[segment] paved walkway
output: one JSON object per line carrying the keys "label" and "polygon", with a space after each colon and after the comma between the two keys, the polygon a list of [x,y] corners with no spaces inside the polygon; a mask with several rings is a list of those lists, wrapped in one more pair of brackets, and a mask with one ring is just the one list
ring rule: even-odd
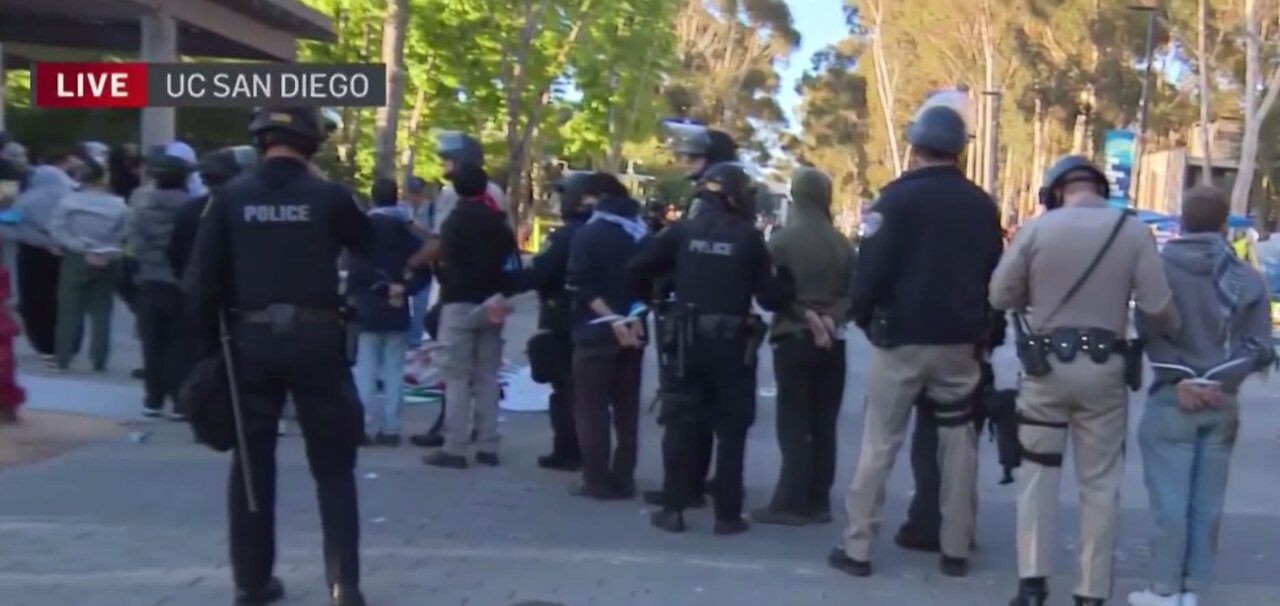
{"label": "paved walkway", "polygon": [[[360,463],[366,592],[373,606],[508,606],[532,599],[567,606],[681,606],[735,604],[791,606],[995,606],[1005,604],[1014,580],[1011,488],[998,486],[996,465],[984,463],[978,552],[970,579],[940,578],[933,557],[900,551],[885,537],[876,553],[877,576],[855,580],[826,569],[823,560],[842,527],[757,528],[742,537],[712,537],[709,513],[694,513],[689,534],[672,537],[649,528],[639,502],[602,504],[574,499],[565,494],[572,477],[539,470],[532,462],[548,445],[544,415],[506,414],[503,424],[503,467],[462,472],[426,468],[419,463],[420,450],[410,448],[365,450]],[[226,558],[223,490],[228,459],[192,444],[185,426],[155,422],[145,445],[115,438],[48,461],[0,470],[0,604],[7,606],[200,606],[229,604],[231,590]],[[1211,606],[1270,606],[1280,593],[1280,475],[1274,463],[1280,455],[1280,389],[1260,383],[1249,392],[1225,519],[1218,586],[1202,603]],[[280,445],[279,570],[292,595],[284,604],[324,604],[318,525],[311,482],[297,437],[288,437]],[[23,374],[36,408],[88,411],[121,419],[136,417],[141,387],[125,377],[136,361],[122,348],[109,376]],[[1148,519],[1137,456],[1127,464],[1123,533],[1118,549],[1117,604],[1142,582]],[[778,468],[771,399],[763,399],[749,449],[748,498],[751,506],[765,503]],[[842,451],[837,498],[849,480],[858,440],[865,343],[850,343],[849,391],[841,423]],[[904,456],[893,478],[886,509],[885,532],[890,535],[903,516],[909,480]],[[659,479],[658,435],[650,417],[643,425],[640,483],[653,485]],[[1063,486],[1061,571],[1070,574],[1075,488],[1069,479]],[[508,355],[518,356],[533,314],[525,301],[509,333]],[[427,405],[409,411],[409,429],[422,428],[436,411]],[[1053,582],[1055,606],[1067,606],[1070,583],[1065,574]],[[983,462],[994,462],[994,448],[984,443]],[[773,384],[765,362],[760,384]],[[126,342],[131,336],[126,328],[116,335]]]}

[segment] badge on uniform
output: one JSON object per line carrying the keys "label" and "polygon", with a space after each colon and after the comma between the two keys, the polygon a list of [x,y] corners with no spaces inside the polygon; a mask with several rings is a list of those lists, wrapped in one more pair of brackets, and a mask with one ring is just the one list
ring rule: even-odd
{"label": "badge on uniform", "polygon": [[867,214],[863,220],[863,237],[871,237],[880,229],[883,223],[883,217],[881,213],[873,211]]}

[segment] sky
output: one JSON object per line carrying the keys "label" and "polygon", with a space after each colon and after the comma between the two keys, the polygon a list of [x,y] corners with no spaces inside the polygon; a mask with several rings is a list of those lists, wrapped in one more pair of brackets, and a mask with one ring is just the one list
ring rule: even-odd
{"label": "sky", "polygon": [[796,26],[802,37],[802,46],[792,56],[783,74],[784,81],[779,94],[779,102],[783,109],[791,120],[791,130],[798,131],[799,126],[794,119],[794,110],[800,99],[794,89],[800,77],[810,64],[810,58],[814,53],[844,37],[847,33],[842,7],[844,0],[787,0]]}

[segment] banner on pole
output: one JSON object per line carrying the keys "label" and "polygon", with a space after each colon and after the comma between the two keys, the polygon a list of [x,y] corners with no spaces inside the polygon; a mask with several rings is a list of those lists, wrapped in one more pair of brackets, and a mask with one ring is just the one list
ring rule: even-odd
{"label": "banner on pole", "polygon": [[1124,130],[1110,130],[1105,133],[1104,142],[1104,171],[1107,177],[1110,189],[1108,199],[1112,205],[1123,206],[1129,206],[1129,191],[1133,168],[1133,158],[1135,143],[1135,135],[1132,131]]}

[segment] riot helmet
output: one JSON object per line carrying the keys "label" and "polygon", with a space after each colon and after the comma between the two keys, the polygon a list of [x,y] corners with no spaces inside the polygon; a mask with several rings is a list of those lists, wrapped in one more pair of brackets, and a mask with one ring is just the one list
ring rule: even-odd
{"label": "riot helmet", "polygon": [[758,190],[757,183],[749,168],[738,162],[722,162],[709,167],[700,177],[697,184],[698,197],[705,195],[718,198],[739,212],[753,213],[756,195]]}
{"label": "riot helmet", "polygon": [[553,187],[558,199],[560,213],[562,218],[566,220],[573,218],[582,218],[592,213],[589,205],[585,204],[587,187],[593,173],[589,171],[566,171],[556,182]]}
{"label": "riot helmet", "polygon": [[445,169],[446,174],[451,172],[452,167],[461,164],[467,164],[482,168],[484,167],[484,154],[482,146],[479,141],[464,133],[456,131],[443,131],[437,135],[437,153],[440,158],[447,163]]}
{"label": "riot helmet", "polygon": [[958,158],[964,151],[968,143],[968,131],[963,116],[954,109],[943,105],[935,105],[923,109],[909,125],[906,132],[906,139],[914,148],[918,148],[948,157]]}
{"label": "riot helmet", "polygon": [[316,153],[320,145],[327,137],[326,122],[319,109],[312,107],[262,107],[255,110],[249,126],[249,132],[253,136],[258,149],[264,151],[270,147],[281,146],[291,148],[309,158]]}
{"label": "riot helmet", "polygon": [[218,187],[228,182],[243,172],[248,170],[257,164],[258,156],[257,152],[252,146],[236,146],[223,148],[207,154],[199,160],[198,170],[202,180],[208,187]]}
{"label": "riot helmet", "polygon": [[670,150],[685,167],[689,179],[696,180],[712,165],[724,162],[733,162],[737,160],[737,147],[732,138],[725,132],[690,123],[675,122],[663,124],[667,134],[667,145]]}
{"label": "riot helmet", "polygon": [[1110,190],[1109,182],[1105,174],[1086,158],[1076,155],[1069,155],[1060,159],[1047,170],[1044,176],[1043,184],[1039,191],[1040,203],[1047,209],[1056,209],[1064,203],[1063,190],[1069,184],[1080,182],[1092,183],[1100,197],[1104,198],[1108,197]]}
{"label": "riot helmet", "polygon": [[157,187],[161,189],[184,189],[190,176],[196,169],[194,150],[187,144],[179,142],[174,142],[167,145],[153,146],[144,162],[148,176],[154,180]]}

